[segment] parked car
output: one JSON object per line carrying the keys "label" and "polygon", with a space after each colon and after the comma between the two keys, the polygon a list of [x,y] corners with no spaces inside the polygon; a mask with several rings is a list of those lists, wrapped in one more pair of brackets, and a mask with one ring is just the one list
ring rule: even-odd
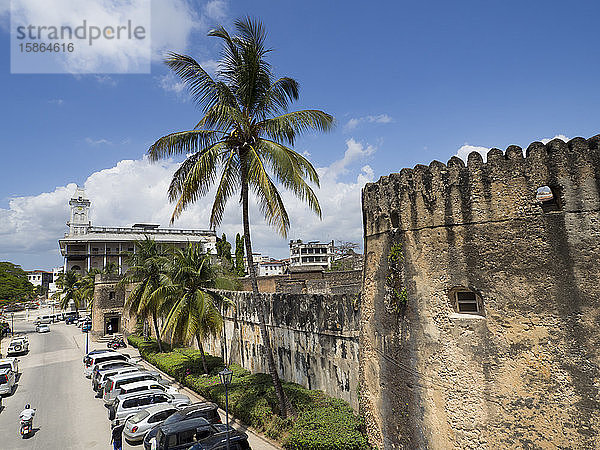
{"label": "parked car", "polygon": [[[153,438],[156,442],[156,448],[162,450],[186,450],[195,444],[209,439],[215,435],[219,435],[223,433],[225,426],[211,424],[205,419],[199,417],[194,419],[189,419],[169,424],[164,423],[158,426],[156,436]],[[230,436],[234,434],[235,430],[230,427]],[[247,436],[242,437],[247,439]]]}
{"label": "parked car", "polygon": [[97,390],[100,385],[100,379],[102,375],[108,371],[113,371],[119,368],[127,367],[128,368],[134,368],[142,371],[144,367],[128,361],[109,361],[103,363],[97,364],[92,370],[91,382],[94,390]]}
{"label": "parked car", "polygon": [[0,395],[10,395],[14,392],[16,380],[16,372],[14,372],[10,369],[6,368],[4,369],[0,369]]}
{"label": "parked car", "polygon": [[39,316],[34,320],[34,324],[36,325],[43,324],[50,324],[52,321],[52,317],[49,315],[42,315],[44,316]]}
{"label": "parked car", "polygon": [[7,350],[7,356],[13,355],[17,355],[27,353],[29,350],[29,342],[27,337],[23,336],[24,337],[16,337],[12,339]]}
{"label": "parked car", "polygon": [[133,393],[118,396],[109,408],[108,414],[109,420],[113,420],[120,423],[141,410],[153,405],[160,404],[170,404],[176,407],[180,408],[190,404],[190,399],[186,395],[180,394],[170,394],[159,391],[147,391],[143,393]]}
{"label": "parked car", "polygon": [[[195,403],[184,408],[170,416],[162,424],[170,424],[194,418],[203,418],[214,424],[220,424],[221,420],[218,411],[218,407],[215,403],[209,402],[198,402],[200,403]],[[145,450],[151,450],[151,445],[150,440],[155,437],[158,430],[158,425],[149,431],[144,438],[144,444]]]}
{"label": "parked car", "polygon": [[97,349],[89,352],[84,356],[83,360],[83,364],[86,365],[90,363],[93,356],[101,353],[105,353],[112,352],[112,350],[106,349]]}
{"label": "parked car", "polygon": [[104,394],[104,388],[109,377],[116,376],[123,374],[132,373],[142,371],[137,367],[120,367],[115,369],[111,369],[103,372],[99,377],[99,382],[98,380],[96,391],[97,391],[96,398],[103,398]]}
{"label": "parked car", "polygon": [[[227,432],[225,425],[215,425],[220,431],[214,434],[209,437],[198,442],[189,448],[189,450],[227,450]],[[236,430],[231,427],[229,429],[229,443],[230,441],[229,450],[250,450],[251,448],[249,444],[247,434]]]}
{"label": "parked car", "polygon": [[145,435],[150,429],[161,424],[166,419],[178,410],[177,408],[169,404],[159,404],[142,410],[127,419],[123,431],[123,435],[127,442],[134,445],[142,442]]}
{"label": "parked car", "polygon": [[65,319],[65,324],[71,324],[76,323],[78,319],[77,316],[73,315],[67,315]]}
{"label": "parked car", "polygon": [[19,374],[19,369],[18,365],[19,361],[17,358],[11,357],[13,358],[0,359],[0,370],[3,369],[8,369],[12,370],[15,374]]}
{"label": "parked car", "polygon": [[140,381],[137,381],[121,385],[121,390],[119,395],[123,395],[136,392],[141,392],[151,390],[157,390],[168,393],[173,394],[178,394],[179,392],[175,387],[169,386],[164,385],[154,380],[144,380]]}
{"label": "parked car", "polygon": [[109,405],[113,403],[116,398],[120,393],[122,385],[138,381],[150,380],[157,381],[162,380],[159,374],[155,372],[144,371],[140,371],[137,373],[129,373],[108,378],[104,386],[104,393],[103,398],[105,405]]}
{"label": "parked car", "polygon": [[50,328],[48,324],[40,324],[36,326],[36,332],[41,333],[50,332]]}
{"label": "parked car", "polygon": [[82,324],[81,329],[82,332],[87,332],[91,331],[92,327],[92,325],[91,321],[87,321]]}
{"label": "parked car", "polygon": [[120,353],[112,351],[108,352],[94,355],[88,360],[87,360],[84,366],[84,374],[87,378],[91,378],[93,367],[97,364],[104,362],[121,360],[122,361],[128,361],[129,357]]}

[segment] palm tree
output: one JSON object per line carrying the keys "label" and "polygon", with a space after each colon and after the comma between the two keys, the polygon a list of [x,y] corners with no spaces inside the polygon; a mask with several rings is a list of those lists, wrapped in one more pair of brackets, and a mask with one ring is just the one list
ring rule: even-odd
{"label": "palm tree", "polygon": [[223,328],[223,319],[217,308],[217,303],[223,303],[223,297],[216,293],[207,290],[216,286],[216,275],[211,268],[209,257],[201,252],[200,246],[189,243],[185,250],[175,249],[169,268],[168,276],[170,282],[158,288],[153,294],[165,299],[163,310],[167,313],[163,329],[163,333],[170,329],[174,342],[190,343],[195,337],[201,354],[204,373],[208,373],[203,346],[203,341],[210,336],[217,336]]}
{"label": "palm tree", "polygon": [[80,306],[81,298],[80,287],[79,283],[80,279],[79,275],[75,272],[71,271],[67,271],[66,273],[59,275],[56,284],[59,289],[58,293],[60,301],[59,305],[63,310],[68,308],[70,301],[73,301],[77,315]]}
{"label": "palm tree", "polygon": [[119,282],[121,286],[130,283],[136,283],[125,303],[125,309],[129,311],[129,315],[134,315],[143,320],[151,318],[158,343],[159,351],[163,352],[158,321],[162,301],[160,297],[152,295],[162,284],[166,283],[166,265],[168,258],[160,246],[152,239],[147,236],[144,240],[136,241],[135,246],[136,251],[128,256],[129,270]]}
{"label": "palm tree", "polygon": [[285,238],[289,227],[289,218],[275,182],[290,190],[320,217],[321,209],[317,198],[307,181],[319,185],[318,173],[305,157],[291,149],[298,135],[307,130],[329,131],[335,122],[332,116],[319,110],[288,111],[289,104],[298,98],[299,86],[294,79],[287,77],[275,78],[265,56],[270,50],[265,47],[266,34],[261,22],[248,18],[234,22],[239,35],[231,36],[222,26],[208,34],[222,39],[224,44],[218,72],[214,80],[191,56],[169,53],[165,62],[183,80],[204,115],[192,130],[173,133],[159,139],[148,150],[150,160],[155,161],[176,154],[190,154],[175,173],[168,190],[169,199],[176,203],[171,222],[200,197],[205,195],[216,181],[217,187],[210,218],[210,226],[215,229],[221,222],[227,201],[240,189],[244,240],[252,285],[253,299],[258,307],[259,325],[269,372],[272,378],[283,418],[294,411],[281,386],[266,325],[266,306],[260,299],[253,260],[249,221],[249,190],[253,191],[264,218]]}
{"label": "palm tree", "polygon": [[93,304],[95,288],[95,275],[102,273],[98,269],[92,268],[79,280],[78,285],[79,290],[81,298],[85,301],[86,305],[91,309],[93,308]]}

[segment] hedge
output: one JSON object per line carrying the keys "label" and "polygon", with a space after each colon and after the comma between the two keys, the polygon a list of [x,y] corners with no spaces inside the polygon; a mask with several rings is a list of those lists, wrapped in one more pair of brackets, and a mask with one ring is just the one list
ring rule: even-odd
{"label": "hedge", "polygon": [[[232,383],[228,386],[229,402],[229,409],[233,416],[279,442],[287,450],[362,450],[371,448],[362,432],[363,426],[361,419],[355,415],[351,407],[343,400],[331,398],[321,391],[311,391],[295,383],[283,382],[283,389],[297,411],[297,417],[283,420],[278,414],[279,410],[277,398],[269,374],[254,374],[235,364],[231,364],[229,368],[233,371]],[[170,348],[164,344],[162,348],[169,351],[159,353],[155,340],[144,341],[142,337],[133,335],[127,337],[130,345],[138,348],[142,357],[200,395],[224,408],[225,402],[225,389],[220,383],[218,373],[224,366],[221,358],[205,354],[209,374],[203,374],[200,351],[187,348]]]}

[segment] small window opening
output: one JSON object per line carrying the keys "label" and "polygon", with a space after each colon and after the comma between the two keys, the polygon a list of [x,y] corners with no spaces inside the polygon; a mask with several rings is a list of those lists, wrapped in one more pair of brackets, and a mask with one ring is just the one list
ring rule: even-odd
{"label": "small window opening", "polygon": [[456,297],[457,311],[460,313],[480,313],[479,304],[476,293],[471,291],[456,291]]}
{"label": "small window opening", "polygon": [[556,190],[550,187],[545,185],[538,188],[536,192],[536,199],[540,204],[544,212],[556,211],[559,210],[559,197]]}
{"label": "small window opening", "polygon": [[115,297],[115,293],[114,291],[110,291],[109,294],[109,300],[113,300]]}

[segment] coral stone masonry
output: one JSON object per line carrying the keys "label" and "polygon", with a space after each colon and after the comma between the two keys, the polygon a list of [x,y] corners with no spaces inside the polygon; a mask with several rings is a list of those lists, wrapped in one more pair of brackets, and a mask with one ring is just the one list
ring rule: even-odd
{"label": "coral stone masonry", "polygon": [[446,165],[437,161],[389,175],[364,187],[362,200],[365,240],[365,263],[361,310],[360,363],[360,400],[371,441],[381,448],[480,449],[517,448],[596,448],[600,439],[600,332],[600,135],[589,139],[576,138],[566,143],[557,139],[545,144],[534,142],[525,151],[512,145],[505,151],[491,149],[485,163],[479,153],[470,153],[467,164],[454,156]]}

